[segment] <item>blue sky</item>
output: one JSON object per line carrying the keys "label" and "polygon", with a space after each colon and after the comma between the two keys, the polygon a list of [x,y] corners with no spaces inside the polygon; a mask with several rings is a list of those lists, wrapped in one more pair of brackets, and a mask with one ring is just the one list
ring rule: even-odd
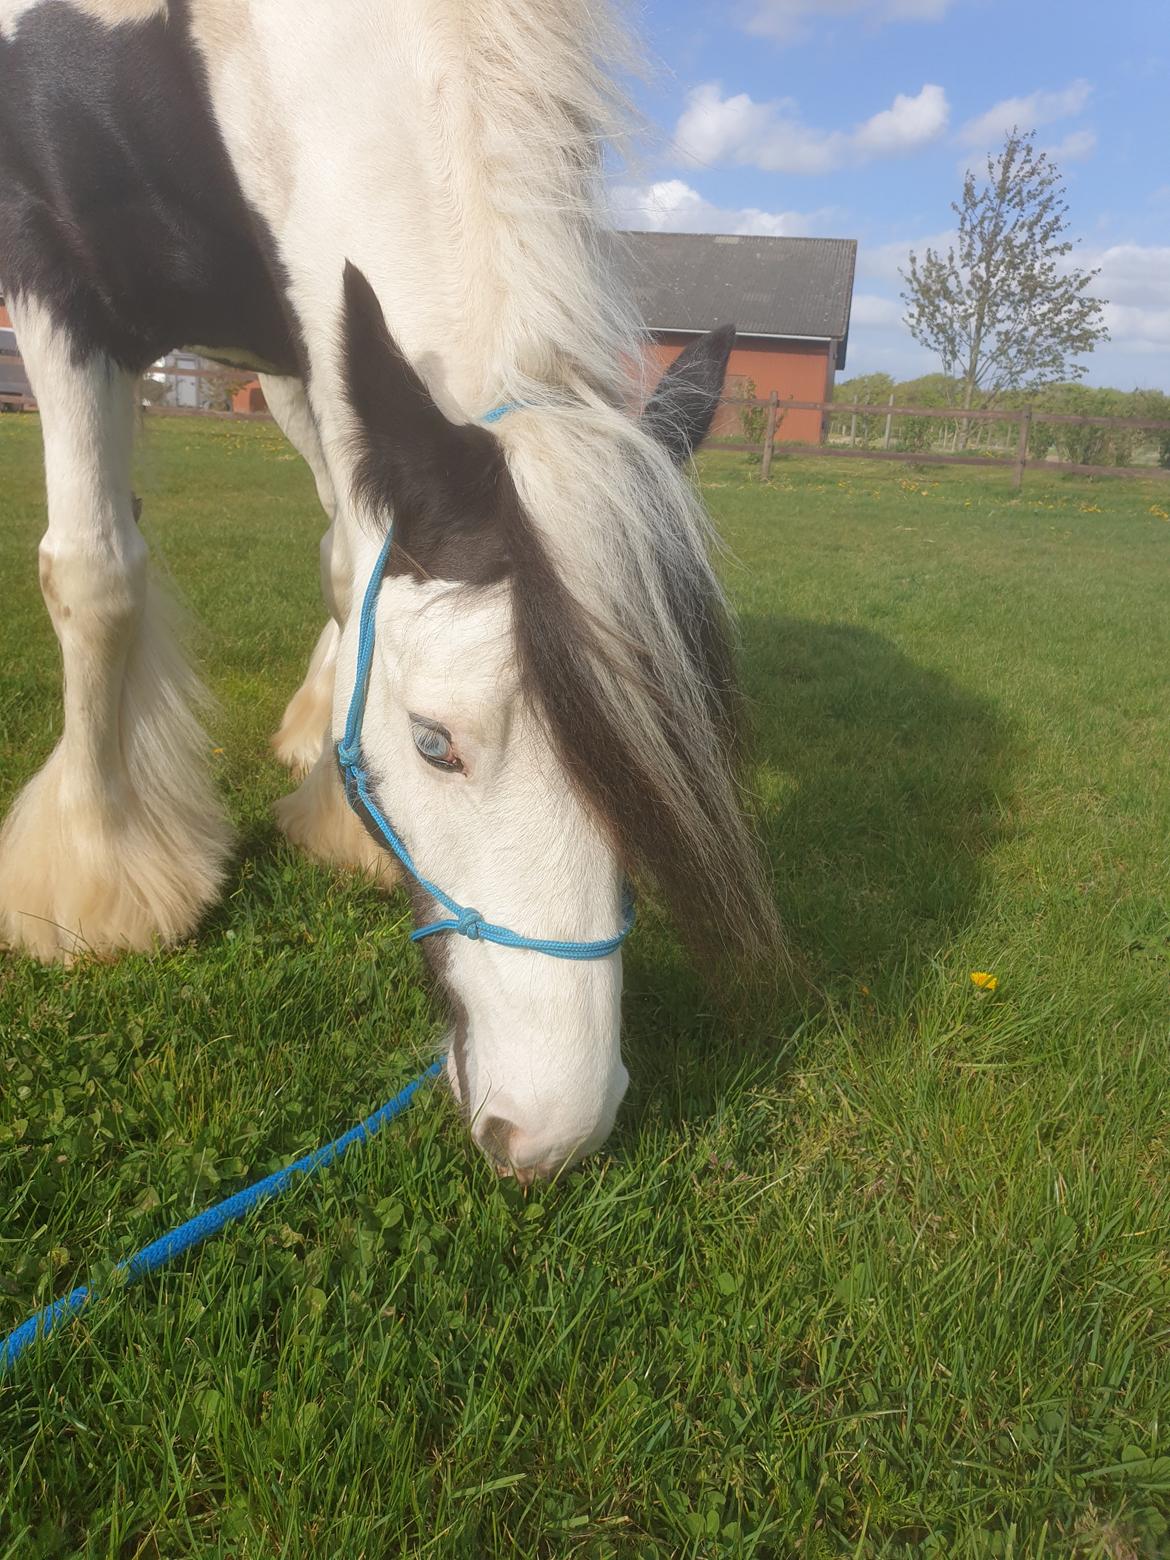
{"label": "blue sky", "polygon": [[1035,129],[1064,172],[1081,265],[1103,270],[1098,283],[1113,339],[1089,359],[1089,383],[1170,388],[1170,12],[1164,0],[831,0],[643,0],[642,32],[657,73],[636,92],[652,130],[615,182],[614,202],[623,226],[689,231],[761,232],[856,237],[860,252],[847,374],[885,370],[901,378],[937,367],[901,326],[897,269],[910,248],[945,243],[965,166],[980,166],[1013,121]]}

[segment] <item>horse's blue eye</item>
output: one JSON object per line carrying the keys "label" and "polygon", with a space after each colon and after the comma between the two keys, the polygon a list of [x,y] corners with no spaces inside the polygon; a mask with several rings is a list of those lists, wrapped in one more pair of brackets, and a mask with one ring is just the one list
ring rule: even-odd
{"label": "horse's blue eye", "polygon": [[460,772],[464,769],[462,762],[455,753],[450,734],[444,727],[417,717],[411,717],[413,739],[420,756],[436,767],[449,771]]}

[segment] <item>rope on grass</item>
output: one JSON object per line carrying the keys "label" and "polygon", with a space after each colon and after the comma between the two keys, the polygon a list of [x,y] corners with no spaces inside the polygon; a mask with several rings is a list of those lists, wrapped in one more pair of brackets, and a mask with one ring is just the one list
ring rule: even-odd
{"label": "rope on grass", "polygon": [[[380,1108],[343,1135],[197,1215],[117,1265],[127,1284],[159,1269],[218,1233],[260,1204],[284,1194],[297,1176],[307,1176],[329,1165],[405,1111],[420,1088],[439,1074],[445,1062],[439,1059]],[[81,1285],[16,1327],[0,1344],[0,1376],[7,1372],[38,1338],[46,1337],[103,1297]]]}

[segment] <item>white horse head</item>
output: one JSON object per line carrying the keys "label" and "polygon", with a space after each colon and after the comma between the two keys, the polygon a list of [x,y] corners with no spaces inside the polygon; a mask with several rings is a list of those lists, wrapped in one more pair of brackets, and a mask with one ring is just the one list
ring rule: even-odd
{"label": "white horse head", "polygon": [[[489,920],[524,935],[576,942],[607,938],[621,927],[627,873],[655,881],[681,925],[699,945],[756,945],[775,925],[755,852],[738,810],[732,776],[733,686],[722,598],[707,563],[695,504],[678,466],[706,431],[718,401],[733,335],[727,329],[697,341],[667,375],[638,425],[608,404],[517,408],[497,430],[448,420],[389,335],[377,298],[359,271],[346,274],[346,378],[362,446],[356,500],[373,522],[368,567],[392,518],[394,534],[381,582],[361,748],[370,794],[427,879]],[[599,1146],[610,1132],[628,1080],[620,1050],[621,955],[578,962],[441,934],[423,943],[454,1012],[448,1071],[477,1141],[505,1174],[548,1175]],[[358,624],[349,622],[339,661],[334,727],[340,735],[353,687]],[[415,914],[427,922],[444,912],[415,884]]]}

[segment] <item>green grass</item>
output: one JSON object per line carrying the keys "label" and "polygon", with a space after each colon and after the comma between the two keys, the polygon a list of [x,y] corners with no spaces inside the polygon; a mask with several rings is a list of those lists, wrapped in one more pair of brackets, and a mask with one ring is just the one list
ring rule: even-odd
{"label": "green grass", "polygon": [[[494,1180],[437,1090],[366,1149],[161,1276],[123,1293],[28,1357],[0,1393],[0,1557],[568,1557],[1155,1556],[1170,1553],[1170,1144],[1170,780],[1165,759],[1170,528],[1155,484],[1092,485],[1031,476],[1018,499],[1002,475],[779,461],[765,490],[742,460],[712,455],[701,469],[741,618],[758,759],[752,775],[786,920],[812,988],[771,1008],[702,990],[650,906],[627,954],[629,1097],[606,1155],[529,1200]],[[315,638],[317,512],[307,474],[266,426],[150,421],[139,482],[151,546],[198,618],[200,656],[223,707],[212,736],[242,844],[226,899],[189,947],[111,967],[0,965],[0,1330],[213,1200],[349,1125],[414,1075],[442,1032],[400,902],[327,875],[282,846],[269,814],[286,781],[264,746]],[[42,502],[36,422],[0,419],[0,803],[44,760],[59,724],[57,653],[35,586]],[[999,977],[994,995],[971,985],[976,969]]]}

